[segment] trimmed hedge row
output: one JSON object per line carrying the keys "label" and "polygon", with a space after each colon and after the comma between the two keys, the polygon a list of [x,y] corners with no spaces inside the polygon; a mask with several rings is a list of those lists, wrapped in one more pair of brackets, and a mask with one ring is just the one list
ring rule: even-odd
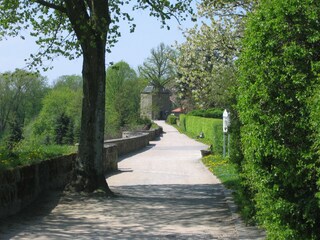
{"label": "trimmed hedge row", "polygon": [[180,117],[180,128],[184,131],[189,132],[196,135],[200,135],[200,133],[203,133],[205,139],[209,139],[212,144],[213,150],[214,153],[218,154],[222,154],[223,138],[222,124],[222,120],[220,119],[207,118],[192,116],[181,114]]}
{"label": "trimmed hedge row", "polygon": [[239,71],[237,94],[238,99],[237,108],[242,126],[240,127],[242,149],[244,157],[240,164],[242,182],[247,188],[256,213],[255,217],[260,225],[267,230],[267,239],[284,240],[294,240],[299,239],[320,240],[320,179],[319,110],[319,104],[320,50],[320,8],[319,1],[309,0],[271,0],[259,2],[259,7],[247,20],[246,31],[244,35],[242,51],[238,61]]}
{"label": "trimmed hedge row", "polygon": [[216,109],[215,108],[211,109],[203,110],[204,109],[190,111],[187,115],[191,116],[195,116],[209,118],[213,118],[222,119],[223,111],[225,110],[221,109]]}

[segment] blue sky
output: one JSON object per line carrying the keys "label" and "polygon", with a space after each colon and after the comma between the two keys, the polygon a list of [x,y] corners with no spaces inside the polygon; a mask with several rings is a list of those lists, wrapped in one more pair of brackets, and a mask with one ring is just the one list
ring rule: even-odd
{"label": "blue sky", "polygon": [[[112,48],[112,52],[106,56],[106,62],[117,62],[123,60],[129,63],[129,65],[135,69],[149,56],[151,49],[156,47],[162,42],[171,46],[175,41],[182,42],[185,40],[179,27],[184,29],[189,28],[195,24],[190,21],[182,22],[180,26],[176,20],[171,20],[169,24],[171,28],[170,30],[164,29],[166,28],[161,29],[161,25],[159,21],[149,16],[147,12],[141,10],[134,13],[135,22],[137,25],[135,33],[130,33],[129,29],[125,23],[121,24],[120,29],[122,35],[115,47]],[[35,53],[38,48],[33,39],[29,38],[23,40],[18,37],[16,38],[10,38],[7,40],[0,41],[0,72],[12,71],[16,68],[24,68],[25,64],[24,59],[28,58],[31,53]],[[62,57],[57,57],[51,65],[55,68],[46,72],[41,72],[43,76],[46,76],[51,83],[60,76],[72,74],[81,74],[82,60],[81,58],[73,61],[70,61]]]}

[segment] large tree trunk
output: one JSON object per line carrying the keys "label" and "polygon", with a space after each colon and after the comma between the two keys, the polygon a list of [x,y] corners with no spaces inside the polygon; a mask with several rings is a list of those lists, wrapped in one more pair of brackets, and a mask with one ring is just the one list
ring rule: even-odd
{"label": "large tree trunk", "polygon": [[106,78],[105,61],[106,43],[107,35],[111,21],[109,11],[108,0],[93,0],[87,1],[70,0],[64,1],[67,14],[83,51],[83,67],[82,71],[83,79],[83,95],[81,129],[78,156],[74,169],[73,178],[69,186],[72,190],[81,191],[92,192],[99,189],[111,194],[104,175],[103,162],[104,127],[105,117],[105,86]]}
{"label": "large tree trunk", "polygon": [[105,117],[105,84],[106,80],[105,61],[105,42],[97,37],[96,37],[94,45],[90,42],[82,44],[83,52],[83,67],[82,71],[83,79],[83,95],[81,127],[79,150],[75,168],[71,185],[74,190],[77,191],[93,192],[97,189],[101,189],[111,194],[104,175],[103,162],[104,129]]}

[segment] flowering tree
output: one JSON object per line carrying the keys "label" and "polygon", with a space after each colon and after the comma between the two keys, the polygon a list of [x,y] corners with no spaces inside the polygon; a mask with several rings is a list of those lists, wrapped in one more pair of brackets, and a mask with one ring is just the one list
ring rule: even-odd
{"label": "flowering tree", "polygon": [[204,107],[204,108],[216,106],[223,107],[229,103],[230,89],[235,83],[235,74],[236,72],[235,61],[240,50],[240,40],[242,36],[243,28],[243,18],[248,10],[251,10],[254,1],[235,1],[231,3],[225,3],[229,1],[204,1],[199,5],[198,12],[198,17],[203,19],[201,26],[197,25],[189,30],[185,31],[186,42],[177,46],[179,53],[180,53],[176,61],[176,65],[179,73],[176,82],[180,99],[187,99],[198,107]]}

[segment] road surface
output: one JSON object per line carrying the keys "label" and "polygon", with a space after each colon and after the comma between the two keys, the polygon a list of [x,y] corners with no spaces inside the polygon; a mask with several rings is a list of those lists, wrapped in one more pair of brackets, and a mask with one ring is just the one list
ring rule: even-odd
{"label": "road surface", "polygon": [[234,205],[229,194],[217,178],[210,173],[200,161],[201,155],[199,150],[208,148],[203,144],[195,141],[178,132],[175,128],[159,121],[164,130],[163,136],[159,140],[150,142],[149,147],[120,159],[118,172],[106,177],[111,189],[117,194],[117,198],[107,198],[98,194],[93,196],[79,195],[59,195],[54,198],[50,197],[35,205],[21,214],[1,222],[0,233],[0,239],[164,239],[223,239],[227,240],[250,239],[264,239],[263,233],[253,227],[246,227],[234,210]]}

